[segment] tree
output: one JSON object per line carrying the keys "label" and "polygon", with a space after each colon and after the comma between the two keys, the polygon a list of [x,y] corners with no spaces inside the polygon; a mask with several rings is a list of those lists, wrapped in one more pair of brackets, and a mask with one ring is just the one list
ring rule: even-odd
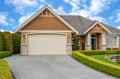
{"label": "tree", "polygon": [[0,51],[4,51],[3,41],[2,36],[2,32],[0,32]]}
{"label": "tree", "polygon": [[75,34],[74,32],[72,35],[72,44],[73,42],[72,49],[75,50],[79,50],[79,46],[80,48],[79,44],[80,40],[80,36]]}
{"label": "tree", "polygon": [[19,53],[20,53],[20,45],[21,39],[20,41],[21,38],[19,34],[12,34],[12,38],[13,46],[13,52],[14,54]]}
{"label": "tree", "polygon": [[3,38],[4,50],[7,51],[11,51],[12,54],[13,50],[12,41],[12,36],[10,32],[6,31],[2,33]]}

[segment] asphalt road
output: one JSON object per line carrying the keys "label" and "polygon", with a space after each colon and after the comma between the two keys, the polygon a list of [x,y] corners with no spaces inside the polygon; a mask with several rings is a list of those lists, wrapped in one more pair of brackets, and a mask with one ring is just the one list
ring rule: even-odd
{"label": "asphalt road", "polygon": [[49,55],[33,56],[27,56],[13,55],[15,56],[8,57],[4,59],[7,60],[10,66],[14,76],[14,79],[118,79],[114,77],[101,72],[95,70],[87,66],[80,63],[71,57],[72,56],[66,55]]}

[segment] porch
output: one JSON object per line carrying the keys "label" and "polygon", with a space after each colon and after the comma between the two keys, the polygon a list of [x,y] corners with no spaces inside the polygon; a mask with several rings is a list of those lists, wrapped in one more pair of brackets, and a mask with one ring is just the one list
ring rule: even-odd
{"label": "porch", "polygon": [[106,50],[106,34],[104,33],[89,33],[83,36],[81,36],[80,43],[80,49],[83,50]]}

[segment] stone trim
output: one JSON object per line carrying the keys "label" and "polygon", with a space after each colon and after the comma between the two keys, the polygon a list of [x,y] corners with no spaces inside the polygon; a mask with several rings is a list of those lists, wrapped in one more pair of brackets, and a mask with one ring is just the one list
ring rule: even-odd
{"label": "stone trim", "polygon": [[21,55],[28,55],[27,46],[28,45],[21,45]]}
{"label": "stone trim", "polygon": [[67,54],[72,54],[72,44],[67,44],[66,46],[66,50]]}
{"label": "stone trim", "polygon": [[86,45],[86,50],[91,50],[91,45]]}

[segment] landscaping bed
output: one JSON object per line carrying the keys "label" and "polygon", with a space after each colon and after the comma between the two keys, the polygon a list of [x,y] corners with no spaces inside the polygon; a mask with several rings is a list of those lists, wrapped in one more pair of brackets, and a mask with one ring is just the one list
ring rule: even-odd
{"label": "landscaping bed", "polygon": [[0,79],[12,79],[12,75],[8,64],[5,60],[0,59]]}
{"label": "landscaping bed", "polygon": [[110,51],[106,52],[108,51],[86,51],[88,52],[82,51],[73,51],[72,53],[72,57],[73,57],[79,61],[87,65],[89,65],[89,66],[94,68],[100,71],[105,72],[114,76],[116,76],[120,78],[120,66],[115,65],[110,63],[105,62],[92,57],[89,55],[95,55],[99,54],[100,55],[109,54],[113,54],[120,53],[119,51],[112,51],[114,52]]}

